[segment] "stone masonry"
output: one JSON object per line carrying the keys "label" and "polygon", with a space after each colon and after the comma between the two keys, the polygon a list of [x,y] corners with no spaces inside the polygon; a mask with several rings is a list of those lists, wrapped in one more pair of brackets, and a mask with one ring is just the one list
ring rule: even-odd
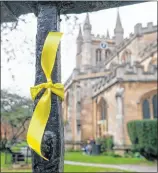
{"label": "stone masonry", "polygon": [[[71,75],[65,83],[65,100],[63,104],[63,116],[65,121],[67,122],[65,126],[65,140],[70,141],[77,142],[86,140],[91,137],[97,138],[109,134],[114,136],[115,147],[122,147],[130,144],[127,129],[127,123],[132,120],[139,119],[143,119],[143,111],[142,107],[143,99],[150,96],[152,97],[156,93],[157,83],[157,26],[155,26],[150,21],[145,28],[139,23],[134,26],[134,32],[130,34],[129,38],[123,38],[124,30],[121,22],[121,18],[118,11],[115,29],[114,30],[114,36],[111,38],[107,30],[107,36],[94,35],[91,33],[92,27],[89,14],[87,14],[83,27],[83,34],[80,26],[78,37],[76,41],[77,46],[76,61],[76,66]],[[150,107],[152,111],[152,105],[150,100]],[[151,110],[151,118],[153,118],[153,113]]]}

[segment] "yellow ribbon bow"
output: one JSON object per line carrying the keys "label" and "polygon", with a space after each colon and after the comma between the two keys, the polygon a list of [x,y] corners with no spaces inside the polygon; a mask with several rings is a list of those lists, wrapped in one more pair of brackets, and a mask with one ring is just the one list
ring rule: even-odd
{"label": "yellow ribbon bow", "polygon": [[30,88],[32,99],[34,100],[38,93],[44,88],[46,88],[45,92],[44,93],[37,104],[33,113],[33,115],[28,129],[27,136],[27,141],[29,146],[37,153],[43,158],[46,160],[49,160],[42,155],[41,146],[42,139],[44,132],[49,116],[51,108],[51,91],[62,99],[64,99],[64,87],[63,85],[59,83],[53,84],[51,78],[52,69],[53,69],[55,61],[57,49],[62,35],[62,33],[58,32],[50,32],[47,37],[44,44],[41,57],[41,65],[47,80],[47,83],[43,83],[36,86]]}

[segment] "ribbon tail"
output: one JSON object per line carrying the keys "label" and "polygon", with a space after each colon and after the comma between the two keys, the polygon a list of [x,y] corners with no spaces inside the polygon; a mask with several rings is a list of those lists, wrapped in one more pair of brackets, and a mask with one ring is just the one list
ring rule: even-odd
{"label": "ribbon tail", "polygon": [[49,160],[43,156],[41,151],[41,147],[42,139],[47,122],[49,117],[51,106],[51,90],[49,89],[47,89],[44,93],[41,98],[37,104],[33,113],[33,115],[28,129],[27,138],[28,145],[37,153],[43,158],[46,160]]}

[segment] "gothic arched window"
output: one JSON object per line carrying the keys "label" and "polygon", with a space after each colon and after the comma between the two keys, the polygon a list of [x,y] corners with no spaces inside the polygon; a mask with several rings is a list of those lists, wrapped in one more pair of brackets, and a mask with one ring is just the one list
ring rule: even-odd
{"label": "gothic arched window", "polygon": [[144,119],[150,119],[150,110],[149,101],[147,99],[143,101],[143,115]]}
{"label": "gothic arched window", "polygon": [[157,95],[154,95],[152,99],[153,111],[153,116],[154,118],[158,118],[158,114],[157,103]]}
{"label": "gothic arched window", "polygon": [[97,49],[96,52],[96,62],[102,61],[101,60],[101,49]]}
{"label": "gothic arched window", "polygon": [[129,50],[125,50],[122,55],[121,61],[123,62],[121,63],[131,63],[131,51]]}
{"label": "gothic arched window", "polygon": [[110,49],[106,49],[105,52],[105,59],[108,59],[111,55],[111,50]]}
{"label": "gothic arched window", "polygon": [[106,116],[107,112],[107,108],[105,100],[102,99],[102,100],[100,104],[101,118],[101,120],[106,120],[107,114]]}

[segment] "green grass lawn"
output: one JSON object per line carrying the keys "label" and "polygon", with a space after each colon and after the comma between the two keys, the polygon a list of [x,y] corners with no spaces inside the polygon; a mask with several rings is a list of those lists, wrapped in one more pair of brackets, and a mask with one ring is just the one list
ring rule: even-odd
{"label": "green grass lawn", "polygon": [[98,156],[94,156],[84,155],[80,152],[66,152],[65,155],[65,160],[72,161],[80,162],[93,163],[111,164],[146,164],[150,165],[154,163],[146,160],[147,159],[137,158],[132,158],[118,157],[118,158],[116,157],[100,155]]}
{"label": "green grass lawn", "polygon": [[6,167],[8,167],[11,163],[11,155],[9,154],[7,154],[7,164],[5,164],[5,153],[1,152],[0,155],[1,153],[1,161],[0,159],[1,163],[1,168]]}
{"label": "green grass lawn", "polygon": [[31,172],[31,170],[26,170],[22,169],[24,170],[20,170],[14,169],[16,170],[10,169],[1,169],[1,173],[5,172],[3,173],[11,172],[15,173],[20,172],[20,173],[27,172]]}
{"label": "green grass lawn", "polygon": [[102,168],[96,167],[82,166],[77,166],[69,165],[65,165],[64,168],[64,172],[129,172],[127,171],[123,171],[118,169],[110,168]]}
{"label": "green grass lawn", "polygon": [[[82,166],[66,165],[64,165],[64,172],[124,172],[122,171],[122,170],[110,168],[102,168],[98,167]],[[12,169],[11,166],[11,155],[8,154],[7,157],[7,163],[9,164],[5,164],[5,154],[3,153],[1,153],[1,171],[2,173],[5,172],[16,172],[14,173],[21,172],[31,172],[31,170],[30,170],[22,169],[24,170],[16,169]],[[127,171],[123,171],[125,172],[129,172]]]}
{"label": "green grass lawn", "polygon": [[[80,162],[90,163],[94,163],[111,164],[115,164],[113,165],[120,164],[154,164],[144,159],[136,158],[125,158],[121,157],[117,158],[110,156],[104,156],[102,155],[98,156],[94,156],[84,155],[80,152],[66,152],[65,155],[65,160]],[[110,168],[91,167],[89,166],[81,166],[67,165],[67,163],[64,167],[64,172],[130,172],[128,171],[124,171],[116,169]],[[31,172],[31,170],[21,170],[17,169],[15,170],[11,169],[11,155],[8,155],[7,158],[7,163],[9,164],[5,164],[5,154],[3,153],[1,153],[1,172]],[[29,162],[30,164],[30,159]]]}
{"label": "green grass lawn", "polygon": [[[65,165],[64,168],[64,172],[129,172],[127,171],[123,171],[118,169],[108,168],[91,167],[85,166],[79,166],[69,165]],[[19,170],[15,169],[17,170],[9,169],[2,169],[2,173],[5,172],[16,172],[14,173],[19,172],[31,172],[31,170]]]}

